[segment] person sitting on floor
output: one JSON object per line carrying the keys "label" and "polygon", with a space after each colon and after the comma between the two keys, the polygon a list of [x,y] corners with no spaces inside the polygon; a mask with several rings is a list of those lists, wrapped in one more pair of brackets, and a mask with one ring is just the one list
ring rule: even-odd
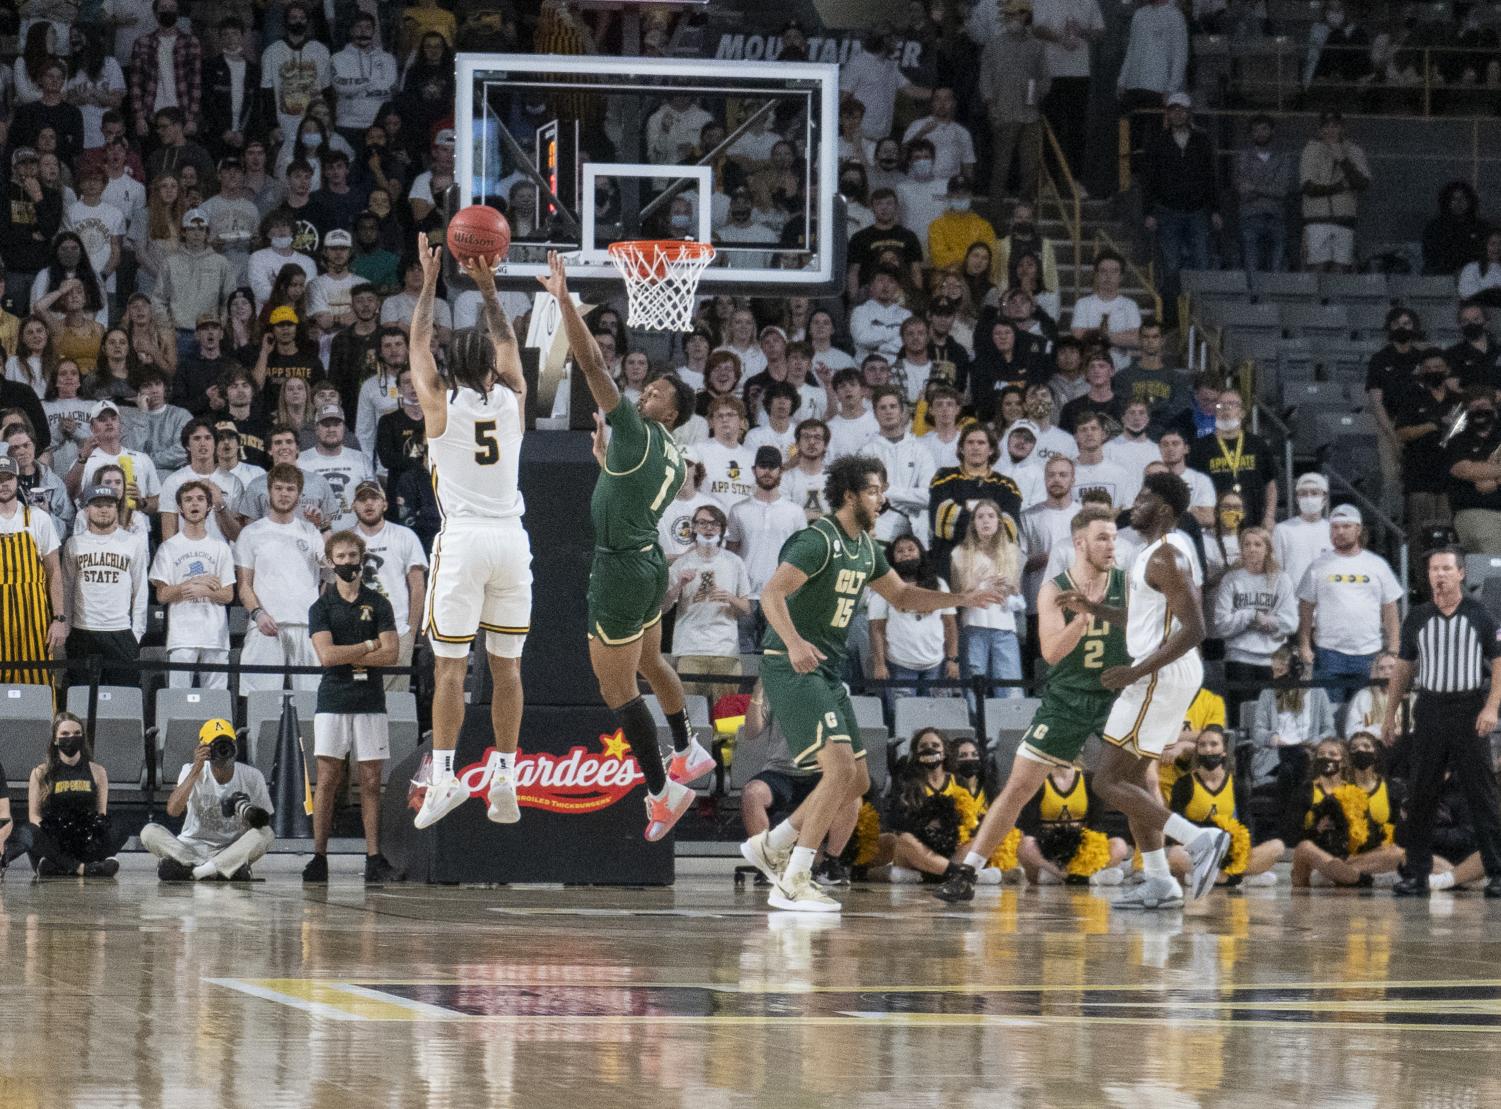
{"label": "person sitting on floor", "polygon": [[114,877],[120,866],[114,855],[120,844],[107,813],[109,780],[103,767],[94,761],[82,721],[73,713],[61,712],[54,717],[46,759],[32,770],[28,785],[28,823],[17,828],[13,837],[17,855],[24,844],[37,876]]}
{"label": "person sitting on floor", "polygon": [[262,771],[237,760],[238,751],[233,725],[225,719],[211,719],[202,726],[192,762],[181,767],[176,786],[165,805],[168,817],[183,817],[182,834],[175,836],[160,824],[148,823],[139,834],[142,845],[160,859],[157,876],[164,881],[223,879],[245,882],[251,879],[251,864],[266,854],[274,839],[269,823],[274,809]]}
{"label": "person sitting on floor", "polygon": [[1090,818],[1106,811],[1093,797],[1087,775],[1076,766],[1055,766],[1044,780],[1042,787],[1021,811],[1016,825],[1022,834],[1016,855],[1030,882],[1037,885],[1077,884],[1120,885],[1123,879],[1123,866],[1131,857],[1131,847],[1121,838],[1109,837],[1089,826]]}
{"label": "person sitting on floor", "polygon": [[[1394,843],[1397,806],[1391,803],[1391,788],[1363,753],[1361,759],[1362,770],[1351,776],[1346,769],[1356,751],[1375,753],[1377,745],[1369,733],[1358,733],[1349,758],[1344,744],[1331,737],[1317,744],[1306,784],[1291,797],[1284,813],[1283,841],[1293,844],[1292,886],[1328,885],[1370,887],[1382,876],[1384,885],[1392,884],[1405,853]],[[1435,870],[1451,870],[1451,865],[1435,856]]]}
{"label": "person sitting on floor", "polygon": [[[1178,778],[1174,784],[1169,802],[1170,808],[1191,822],[1204,827],[1217,826],[1231,833],[1231,846],[1216,884],[1223,885],[1273,885],[1277,880],[1271,869],[1284,857],[1285,846],[1279,838],[1252,846],[1250,832],[1242,818],[1249,816],[1249,789],[1245,782],[1232,773],[1227,764],[1228,754],[1224,729],[1218,725],[1208,725],[1198,734],[1190,772]],[[1185,877],[1191,869],[1187,851],[1174,845],[1169,851],[1169,863],[1176,876]]]}

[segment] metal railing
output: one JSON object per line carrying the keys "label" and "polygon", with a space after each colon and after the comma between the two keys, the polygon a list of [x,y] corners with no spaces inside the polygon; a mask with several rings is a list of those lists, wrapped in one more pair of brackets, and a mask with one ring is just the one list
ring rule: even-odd
{"label": "metal railing", "polygon": [[1042,187],[1039,191],[1039,203],[1046,203],[1049,199],[1056,207],[1059,218],[1068,233],[1072,249],[1074,300],[1083,294],[1082,269],[1083,197],[1051,124],[1044,118],[1042,122],[1046,148],[1056,162],[1060,172],[1056,177],[1050,168],[1050,159],[1046,156],[1041,159]]}

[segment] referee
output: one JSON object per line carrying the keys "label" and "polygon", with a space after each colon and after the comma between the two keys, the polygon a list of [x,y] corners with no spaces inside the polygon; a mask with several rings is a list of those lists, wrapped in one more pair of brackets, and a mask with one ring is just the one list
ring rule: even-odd
{"label": "referee", "polygon": [[1496,729],[1501,701],[1501,646],[1495,621],[1478,602],[1464,595],[1464,554],[1451,545],[1429,552],[1426,567],[1433,600],[1412,609],[1401,627],[1398,665],[1389,694],[1381,735],[1388,746],[1394,741],[1396,710],[1411,686],[1417,690],[1411,757],[1412,769],[1406,826],[1406,856],[1394,895],[1427,897],[1432,860],[1433,825],[1447,769],[1466,798],[1487,877],[1486,897],[1501,897],[1501,808],[1491,764],[1489,735]]}

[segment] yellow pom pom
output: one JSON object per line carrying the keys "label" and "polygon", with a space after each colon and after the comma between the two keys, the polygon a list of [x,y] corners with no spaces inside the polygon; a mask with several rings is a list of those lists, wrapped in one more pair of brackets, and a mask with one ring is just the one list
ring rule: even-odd
{"label": "yellow pom pom", "polygon": [[1099,832],[1087,828],[1082,831],[1079,847],[1066,865],[1066,873],[1072,876],[1089,877],[1108,866],[1110,859],[1110,851],[1108,837]]}
{"label": "yellow pom pom", "polygon": [[1242,823],[1228,816],[1216,815],[1213,822],[1220,828],[1230,834],[1231,839],[1230,846],[1221,869],[1224,874],[1231,876],[1243,874],[1249,862],[1251,851],[1251,836],[1248,828]]}
{"label": "yellow pom pom", "polygon": [[970,794],[968,790],[954,782],[946,792],[953,799],[959,820],[958,838],[961,845],[972,840],[988,808],[983,792],[978,796]]}
{"label": "yellow pom pom", "polygon": [[1363,849],[1369,839],[1369,798],[1364,789],[1354,784],[1346,784],[1337,788],[1333,794],[1345,815],[1348,827],[1348,856],[1354,856]]}
{"label": "yellow pom pom", "polygon": [[863,802],[860,808],[853,837],[857,845],[853,865],[859,867],[869,866],[876,859],[880,832],[880,817],[876,809],[868,802]]}
{"label": "yellow pom pom", "polygon": [[988,861],[989,865],[1004,872],[1012,870],[1018,866],[1018,851],[1022,836],[1019,828],[1013,827],[1006,837],[993,853]]}

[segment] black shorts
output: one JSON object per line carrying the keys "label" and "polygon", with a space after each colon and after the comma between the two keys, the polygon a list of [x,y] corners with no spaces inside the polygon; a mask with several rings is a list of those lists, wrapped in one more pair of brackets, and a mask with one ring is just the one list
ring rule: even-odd
{"label": "black shorts", "polygon": [[766,769],[755,775],[751,780],[765,783],[772,795],[771,814],[791,813],[809,796],[820,780],[820,775],[794,775],[773,769]]}

